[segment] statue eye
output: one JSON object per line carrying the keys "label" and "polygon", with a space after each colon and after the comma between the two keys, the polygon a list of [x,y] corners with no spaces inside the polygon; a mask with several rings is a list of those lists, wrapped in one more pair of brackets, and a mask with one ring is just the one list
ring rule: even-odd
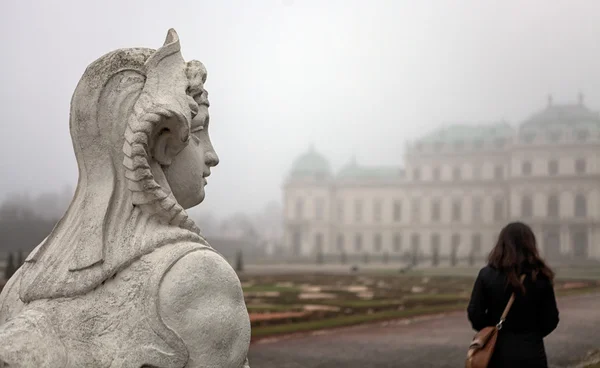
{"label": "statue eye", "polygon": [[191,131],[192,135],[193,133],[197,133],[202,131],[204,130],[204,126],[201,125],[199,126],[192,127]]}

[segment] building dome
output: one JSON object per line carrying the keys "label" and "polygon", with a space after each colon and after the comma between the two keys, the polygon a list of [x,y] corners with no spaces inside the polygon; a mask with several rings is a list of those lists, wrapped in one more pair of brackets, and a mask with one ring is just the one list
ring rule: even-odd
{"label": "building dome", "polygon": [[304,153],[295,160],[293,164],[290,176],[293,177],[311,177],[316,176],[327,177],[331,175],[331,168],[330,164],[326,158],[315,150],[313,146],[311,146],[308,152]]}
{"label": "building dome", "polygon": [[540,129],[545,129],[549,127],[560,127],[558,126],[589,128],[596,130],[600,127],[600,117],[598,113],[591,110],[584,105],[583,96],[580,94],[578,103],[566,104],[554,104],[550,95],[546,108],[534,114],[521,124],[521,130]]}

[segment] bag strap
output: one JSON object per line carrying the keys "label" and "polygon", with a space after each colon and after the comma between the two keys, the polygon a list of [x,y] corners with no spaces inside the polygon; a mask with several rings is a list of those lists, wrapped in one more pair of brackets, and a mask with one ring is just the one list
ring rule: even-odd
{"label": "bag strap", "polygon": [[[505,321],[508,314],[514,302],[515,298],[515,293],[513,292],[501,316],[500,320],[496,326],[499,331],[502,327],[504,321]],[[524,283],[523,282],[526,276],[524,273],[520,278],[520,283]]]}

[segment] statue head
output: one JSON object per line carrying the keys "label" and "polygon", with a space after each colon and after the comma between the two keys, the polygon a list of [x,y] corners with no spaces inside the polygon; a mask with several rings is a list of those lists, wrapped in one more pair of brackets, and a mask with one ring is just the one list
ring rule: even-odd
{"label": "statue head", "polygon": [[171,28],[163,46],[157,50],[141,48],[120,49],[107,54],[92,63],[85,71],[75,91],[71,102],[70,129],[79,171],[78,185],[70,207],[49,236],[28,257],[22,270],[21,299],[28,301],[44,298],[76,295],[89,291],[141,256],[169,242],[187,241],[204,242],[199,229],[184,210],[203,202],[207,177],[219,162],[208,133],[209,120],[207,92],[204,88],[207,74],[205,67],[198,61],[185,62],[181,56],[179,38]]}

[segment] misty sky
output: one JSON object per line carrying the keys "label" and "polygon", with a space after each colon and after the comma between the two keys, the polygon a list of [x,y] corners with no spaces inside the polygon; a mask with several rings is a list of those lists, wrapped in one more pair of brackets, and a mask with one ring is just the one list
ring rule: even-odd
{"label": "misty sky", "polygon": [[237,211],[259,211],[269,200],[282,200],[281,185],[293,159],[312,144],[330,158],[335,169],[349,160],[353,153],[364,164],[401,165],[404,143],[446,123],[482,123],[505,119],[514,125],[545,106],[548,92],[553,94],[556,103],[575,101],[580,90],[585,94],[588,107],[600,108],[600,2],[596,0],[408,1],[295,0],[131,1],[26,1],[6,0],[0,5],[2,142],[0,149],[0,199],[15,191],[56,191],[77,181],[77,170],[68,129],[69,104],[73,90],[87,65],[109,51],[124,47],[160,47],[169,28],[174,27],[180,35],[184,59],[200,59],[208,69],[207,87],[211,102],[211,136],[221,160],[211,176],[202,210],[224,215]]}

